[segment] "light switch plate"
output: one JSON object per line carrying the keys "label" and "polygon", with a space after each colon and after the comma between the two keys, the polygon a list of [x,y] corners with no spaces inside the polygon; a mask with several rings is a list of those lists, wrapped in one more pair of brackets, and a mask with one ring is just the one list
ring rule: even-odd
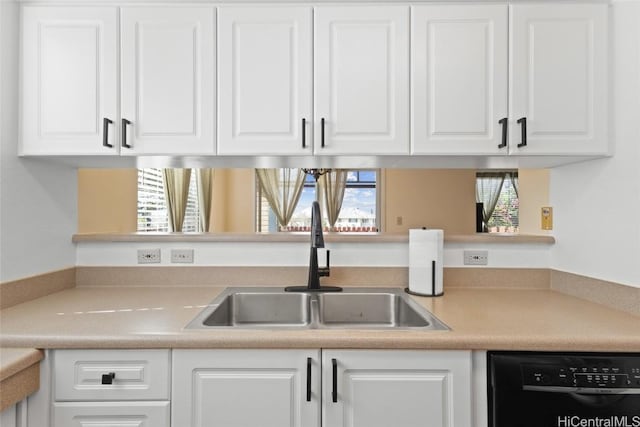
{"label": "light switch plate", "polygon": [[542,207],[541,210],[541,226],[542,230],[552,230],[553,228],[553,208],[551,207]]}

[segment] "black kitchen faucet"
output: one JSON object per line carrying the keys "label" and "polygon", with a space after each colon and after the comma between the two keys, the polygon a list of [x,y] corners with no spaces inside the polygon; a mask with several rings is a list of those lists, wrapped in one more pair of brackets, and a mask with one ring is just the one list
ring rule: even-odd
{"label": "black kitchen faucet", "polygon": [[308,277],[308,282],[307,286],[293,286],[285,288],[285,291],[292,292],[340,292],[343,288],[332,286],[321,286],[320,281],[320,277],[325,277],[330,276],[330,251],[326,251],[327,260],[326,267],[319,267],[318,262],[317,249],[325,247],[324,243],[320,205],[315,200],[312,204],[311,215],[311,236],[310,255]]}

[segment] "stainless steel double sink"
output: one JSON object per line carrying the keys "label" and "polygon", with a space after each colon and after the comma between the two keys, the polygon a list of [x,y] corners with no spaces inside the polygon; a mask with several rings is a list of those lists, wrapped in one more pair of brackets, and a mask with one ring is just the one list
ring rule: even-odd
{"label": "stainless steel double sink", "polygon": [[229,329],[233,328],[254,329],[394,329],[449,330],[447,326],[413,300],[399,288],[352,288],[336,293],[297,293],[285,292],[283,288],[259,287],[233,287],[226,289],[187,325],[186,329]]}

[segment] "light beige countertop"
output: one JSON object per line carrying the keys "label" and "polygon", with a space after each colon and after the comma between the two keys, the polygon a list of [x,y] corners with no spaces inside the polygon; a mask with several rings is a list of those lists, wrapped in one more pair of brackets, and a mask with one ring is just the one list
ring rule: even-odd
{"label": "light beige countertop", "polygon": [[184,326],[225,288],[219,287],[123,287],[78,287],[53,294],[0,311],[0,346],[10,347],[61,348],[356,348],[554,350],[597,351],[640,351],[640,317],[550,290],[484,289],[461,288],[445,289],[444,296],[436,298],[412,297],[450,327],[451,331],[281,330],[183,330]]}
{"label": "light beige countertop", "polygon": [[43,359],[43,355],[42,351],[32,348],[0,348],[0,412],[38,390],[40,373],[39,368],[39,361]]}

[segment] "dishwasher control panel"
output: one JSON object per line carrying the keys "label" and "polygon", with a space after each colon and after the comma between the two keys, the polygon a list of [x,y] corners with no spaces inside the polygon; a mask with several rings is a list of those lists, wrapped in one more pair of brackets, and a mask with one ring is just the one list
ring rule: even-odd
{"label": "dishwasher control panel", "polygon": [[583,357],[562,357],[547,361],[539,360],[535,363],[525,363],[521,364],[523,389],[553,391],[552,388],[560,388],[564,390],[575,387],[578,391],[609,392],[640,394],[640,364],[637,358],[615,358],[615,360],[599,357],[581,356]]}

